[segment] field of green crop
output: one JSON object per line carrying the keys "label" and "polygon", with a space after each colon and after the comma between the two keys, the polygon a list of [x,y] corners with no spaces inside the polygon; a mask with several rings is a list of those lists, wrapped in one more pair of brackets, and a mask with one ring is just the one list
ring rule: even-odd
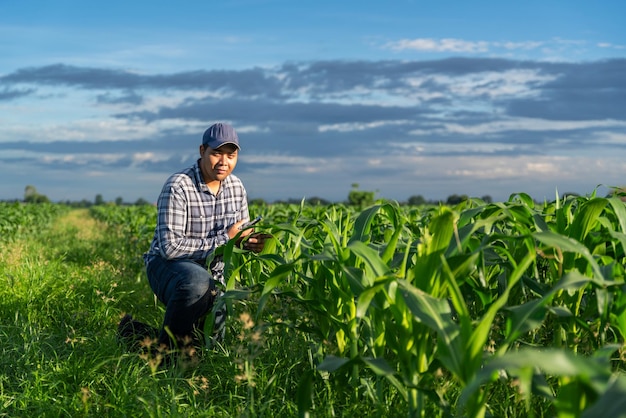
{"label": "field of green crop", "polygon": [[150,206],[95,206],[88,210],[70,210],[59,205],[0,204],[0,335],[2,351],[0,373],[0,416],[174,416],[453,417],[626,417],[626,380],[624,369],[626,326],[625,264],[626,258],[626,206],[619,197],[569,197],[538,204],[525,194],[514,194],[507,202],[485,203],[473,198],[454,207],[406,207],[382,200],[372,207],[285,205],[251,206],[251,216],[264,215],[264,220],[256,229],[274,236],[262,254],[253,254],[228,245],[219,249],[227,264],[227,286],[224,300],[229,310],[225,343],[193,352],[189,360],[169,369],[159,369],[148,357],[121,349],[114,336],[117,322],[125,312],[158,327],[164,308],[156,303],[145,278],[141,256],[148,247],[155,223],[156,209]]}

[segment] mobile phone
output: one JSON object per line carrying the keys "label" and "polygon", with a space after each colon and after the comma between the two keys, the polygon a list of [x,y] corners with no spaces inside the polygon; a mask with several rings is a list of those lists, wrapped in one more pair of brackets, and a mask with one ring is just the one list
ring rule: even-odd
{"label": "mobile phone", "polygon": [[241,225],[240,228],[242,230],[252,226],[256,224],[262,220],[262,216],[257,216],[256,218],[252,220]]}

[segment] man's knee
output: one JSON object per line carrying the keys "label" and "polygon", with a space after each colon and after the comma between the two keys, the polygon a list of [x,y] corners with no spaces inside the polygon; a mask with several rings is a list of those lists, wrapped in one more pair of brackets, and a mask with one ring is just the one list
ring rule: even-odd
{"label": "man's knee", "polygon": [[203,272],[194,272],[184,279],[179,282],[178,292],[188,300],[188,304],[191,305],[203,299],[208,300],[208,299],[212,300],[212,295],[215,294],[215,286],[210,274],[205,271]]}

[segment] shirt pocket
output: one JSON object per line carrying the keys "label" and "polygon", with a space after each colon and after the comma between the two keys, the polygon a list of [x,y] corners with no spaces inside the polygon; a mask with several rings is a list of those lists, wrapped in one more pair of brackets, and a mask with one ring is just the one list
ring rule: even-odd
{"label": "shirt pocket", "polygon": [[203,205],[191,205],[189,209],[190,218],[189,222],[191,230],[190,233],[195,238],[202,238],[206,237],[209,231],[212,227],[213,222],[208,215],[208,209]]}

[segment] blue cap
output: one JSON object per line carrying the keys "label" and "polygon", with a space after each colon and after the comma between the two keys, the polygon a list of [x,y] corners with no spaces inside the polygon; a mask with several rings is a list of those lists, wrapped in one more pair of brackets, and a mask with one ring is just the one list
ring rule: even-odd
{"label": "blue cap", "polygon": [[224,123],[216,123],[208,128],[204,133],[202,144],[211,148],[212,149],[216,149],[226,144],[233,144],[240,150],[238,135],[231,125]]}

